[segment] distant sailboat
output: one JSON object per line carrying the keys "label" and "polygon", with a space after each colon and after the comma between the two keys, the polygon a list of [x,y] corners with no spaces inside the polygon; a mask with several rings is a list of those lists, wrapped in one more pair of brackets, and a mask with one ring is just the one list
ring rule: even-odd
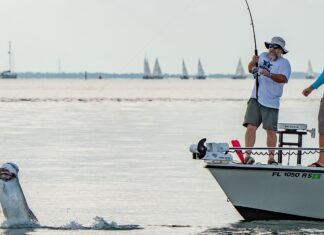
{"label": "distant sailboat", "polygon": [[310,59],[308,62],[308,68],[306,78],[309,79],[314,79],[315,77],[312,67]]}
{"label": "distant sailboat", "polygon": [[184,60],[182,62],[182,75],[179,77],[182,79],[189,79],[189,77],[186,66]]}
{"label": "distant sailboat", "polygon": [[147,57],[145,57],[144,62],[144,70],[143,79],[152,79],[152,76],[151,71],[149,65],[149,63]]}
{"label": "distant sailboat", "polygon": [[202,66],[201,63],[200,58],[198,61],[198,72],[196,76],[195,75],[195,79],[206,79],[207,76],[206,76]]}
{"label": "distant sailboat", "polygon": [[234,79],[245,79],[246,77],[243,66],[242,65],[241,59],[239,59],[239,60],[235,74],[231,77]]}
{"label": "distant sailboat", "polygon": [[11,70],[12,60],[11,55],[12,57],[11,48],[11,43],[9,40],[9,48],[8,52],[9,58],[9,70],[1,72],[0,74],[0,78],[5,79],[16,79],[17,77],[17,73],[13,73]]}
{"label": "distant sailboat", "polygon": [[153,71],[152,78],[155,79],[163,79],[163,75],[159,64],[158,59],[156,59]]}

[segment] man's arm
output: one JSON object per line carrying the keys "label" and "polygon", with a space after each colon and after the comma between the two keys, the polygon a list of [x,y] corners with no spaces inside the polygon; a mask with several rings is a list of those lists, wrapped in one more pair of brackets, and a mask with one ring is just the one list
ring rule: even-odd
{"label": "man's arm", "polygon": [[323,71],[313,84],[303,90],[302,94],[306,97],[315,89],[316,89],[321,86],[324,82],[324,71]]}
{"label": "man's arm", "polygon": [[253,59],[249,62],[248,66],[248,70],[251,74],[252,72],[254,67],[256,67],[257,62],[258,64],[259,56],[255,56],[255,55],[251,58]]}
{"label": "man's arm", "polygon": [[260,72],[261,74],[270,78],[274,81],[278,83],[287,83],[288,81],[288,80],[286,76],[281,74],[277,74],[271,73],[265,69],[262,69]]}

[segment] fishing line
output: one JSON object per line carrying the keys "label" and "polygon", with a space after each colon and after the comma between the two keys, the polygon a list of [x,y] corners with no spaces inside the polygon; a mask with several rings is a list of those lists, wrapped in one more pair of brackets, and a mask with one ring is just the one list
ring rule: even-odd
{"label": "fishing line", "polygon": [[[254,24],[252,14],[247,0],[245,0],[247,7],[247,8],[249,12],[251,23],[253,32],[254,44],[254,50],[256,57],[258,54],[256,39]],[[258,101],[258,92],[259,84],[258,75],[259,77],[258,73],[253,73],[254,77],[256,80],[256,98]],[[258,68],[258,63],[256,63],[256,68]]]}

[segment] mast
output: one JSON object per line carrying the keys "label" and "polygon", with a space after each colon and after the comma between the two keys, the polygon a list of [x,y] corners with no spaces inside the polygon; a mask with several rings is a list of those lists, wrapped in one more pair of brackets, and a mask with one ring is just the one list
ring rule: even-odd
{"label": "mast", "polygon": [[9,70],[11,73],[11,41],[9,41],[8,56],[9,54]]}

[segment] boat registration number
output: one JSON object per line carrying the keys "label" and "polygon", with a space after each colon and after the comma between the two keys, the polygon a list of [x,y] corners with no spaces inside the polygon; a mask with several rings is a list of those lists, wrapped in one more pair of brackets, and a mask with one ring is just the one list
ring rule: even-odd
{"label": "boat registration number", "polygon": [[272,171],[272,176],[275,177],[289,177],[294,178],[292,177],[298,178],[315,179],[319,179],[321,178],[321,174],[315,173],[296,172],[282,172],[274,171],[273,173]]}

